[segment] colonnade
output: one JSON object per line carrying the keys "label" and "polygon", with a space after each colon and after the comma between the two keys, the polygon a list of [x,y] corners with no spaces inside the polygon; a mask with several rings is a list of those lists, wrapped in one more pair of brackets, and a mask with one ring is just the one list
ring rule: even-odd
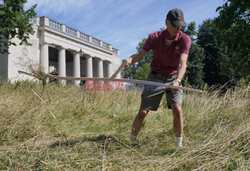
{"label": "colonnade", "polygon": [[[97,73],[97,77],[102,78],[104,77],[104,62],[105,64],[105,69],[106,73],[105,76],[107,77],[111,77],[111,67],[112,63],[110,61],[102,60],[101,58],[93,57],[87,54],[84,54],[84,56],[81,56],[82,52],[80,51],[78,52],[72,52],[73,56],[73,77],[81,77],[81,57],[85,57],[86,63],[85,67],[86,69],[86,77],[93,77],[93,58],[97,59],[97,69],[96,67]],[[58,53],[58,63],[57,67],[58,71],[58,76],[66,77],[66,49],[62,47],[57,47]],[[45,43],[43,43],[42,45],[41,43],[40,53],[40,57],[41,65],[43,68],[45,73],[49,73],[49,44]],[[77,80],[73,82],[75,85],[79,85],[81,80]],[[61,80],[62,85],[67,83],[63,80]]]}

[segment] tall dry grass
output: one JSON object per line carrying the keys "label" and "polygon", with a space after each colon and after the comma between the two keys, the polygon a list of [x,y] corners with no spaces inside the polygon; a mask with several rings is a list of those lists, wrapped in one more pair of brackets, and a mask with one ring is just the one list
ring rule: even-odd
{"label": "tall dry grass", "polygon": [[228,90],[222,97],[217,91],[201,94],[186,93],[183,104],[184,126],[184,149],[179,150],[175,147],[172,128],[172,116],[171,111],[161,106],[157,112],[150,112],[139,135],[137,144],[131,144],[129,138],[131,126],[140,104],[140,92],[89,92],[84,89],[71,86],[61,86],[57,84],[49,84],[44,87],[38,83],[20,82],[15,84],[3,83],[0,87],[0,169],[5,170],[78,170],[238,170],[249,170],[249,87],[247,86]]}

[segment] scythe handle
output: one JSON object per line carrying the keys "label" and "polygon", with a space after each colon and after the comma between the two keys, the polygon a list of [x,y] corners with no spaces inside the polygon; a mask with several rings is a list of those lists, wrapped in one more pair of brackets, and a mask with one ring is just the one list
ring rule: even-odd
{"label": "scythe handle", "polygon": [[[49,74],[46,75],[50,78],[56,79],[71,80],[89,80],[106,81],[115,81],[126,82],[134,84],[141,84],[145,85],[158,86],[162,87],[169,88],[179,89],[187,91],[199,93],[203,93],[203,91],[201,90],[196,89],[187,87],[173,86],[167,84],[155,82],[142,80],[126,79],[108,78],[101,78],[83,77],[67,77],[57,76]],[[18,71],[18,73],[23,74],[29,75],[30,76],[38,78],[34,75],[23,71]]]}

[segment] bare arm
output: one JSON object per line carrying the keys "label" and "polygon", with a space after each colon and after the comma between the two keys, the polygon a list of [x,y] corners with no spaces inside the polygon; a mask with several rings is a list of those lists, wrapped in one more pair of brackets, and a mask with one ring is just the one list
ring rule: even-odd
{"label": "bare arm", "polygon": [[[180,80],[182,80],[186,71],[187,66],[186,62],[187,64],[187,61],[188,55],[184,53],[181,53],[179,62],[178,73],[177,78],[173,83],[173,86],[180,86],[180,82],[176,81],[179,79]],[[176,89],[172,89],[172,92],[176,92],[178,90]]]}
{"label": "bare arm", "polygon": [[188,55],[184,53],[183,52],[180,56],[179,65],[178,70],[178,74],[177,79],[178,79],[182,80],[186,71],[187,65],[187,63]]}
{"label": "bare arm", "polygon": [[142,57],[146,54],[147,54],[147,51],[146,51],[142,49],[143,50],[141,50],[135,54],[131,55],[129,58],[125,59],[127,61],[127,65],[125,66],[126,68],[131,64],[133,64],[141,60]]}

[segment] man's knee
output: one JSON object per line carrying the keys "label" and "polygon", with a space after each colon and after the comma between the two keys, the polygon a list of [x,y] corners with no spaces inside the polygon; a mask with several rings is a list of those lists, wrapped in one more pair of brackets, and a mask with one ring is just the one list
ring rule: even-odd
{"label": "man's knee", "polygon": [[178,104],[171,104],[171,106],[173,113],[175,116],[179,116],[182,115],[182,109],[180,105]]}
{"label": "man's knee", "polygon": [[143,118],[144,119],[147,115],[149,111],[148,110],[140,109],[138,114],[140,118]]}

